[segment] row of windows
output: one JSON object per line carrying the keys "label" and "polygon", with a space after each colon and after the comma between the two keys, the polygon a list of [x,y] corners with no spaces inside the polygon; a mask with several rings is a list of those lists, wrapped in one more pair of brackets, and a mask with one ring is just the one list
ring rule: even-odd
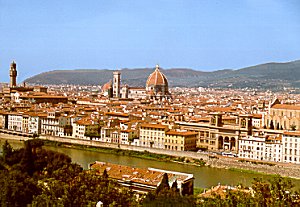
{"label": "row of windows", "polygon": [[291,143],[288,145],[288,143],[285,143],[285,145],[286,149],[289,145],[290,148],[293,148],[293,145],[295,149],[296,148],[299,146],[296,142],[295,144]]}
{"label": "row of windows", "polygon": [[285,161],[289,161],[300,162],[300,157],[296,157],[288,156],[290,157],[286,156],[284,158]]}

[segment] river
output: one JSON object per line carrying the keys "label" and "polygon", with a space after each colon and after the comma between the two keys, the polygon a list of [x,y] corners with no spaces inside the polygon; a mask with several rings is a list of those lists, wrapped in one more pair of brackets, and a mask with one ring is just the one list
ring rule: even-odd
{"label": "river", "polygon": [[[73,162],[80,164],[84,169],[88,169],[88,164],[97,161],[109,162],[122,165],[126,165],[134,167],[145,168],[149,167],[181,172],[191,173],[195,176],[194,186],[197,188],[210,188],[211,186],[215,186],[219,184],[226,185],[232,185],[230,186],[241,184],[245,186],[250,186],[252,182],[254,177],[261,177],[264,179],[269,179],[271,176],[258,174],[235,171],[223,169],[214,168],[206,167],[200,167],[189,165],[180,164],[169,162],[165,162],[150,160],[139,158],[134,157],[111,154],[100,152],[89,151],[81,149],[77,149],[61,147],[48,146],[44,146],[44,148],[63,153],[68,155],[72,158]],[[14,148],[18,148],[23,147],[23,141],[9,140],[9,142]],[[300,180],[293,180],[295,185],[300,187]],[[4,143],[4,139],[0,139],[0,144]],[[3,149],[1,147],[0,151]]]}

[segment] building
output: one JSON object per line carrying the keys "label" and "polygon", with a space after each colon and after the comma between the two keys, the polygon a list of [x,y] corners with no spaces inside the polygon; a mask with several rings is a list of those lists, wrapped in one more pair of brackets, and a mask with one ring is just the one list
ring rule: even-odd
{"label": "building", "polygon": [[165,134],[165,149],[171,150],[182,151],[195,151],[196,149],[197,136],[198,134],[194,132],[169,130]]}
{"label": "building", "polygon": [[132,143],[134,138],[136,138],[137,135],[136,135],[134,130],[126,129],[128,130],[120,130],[120,142],[121,144],[125,144],[128,145]]}
{"label": "building", "polygon": [[146,169],[131,167],[130,166],[118,165],[110,163],[100,162],[96,161],[90,165],[90,169],[95,171],[102,175],[105,169],[106,170],[109,178],[116,180],[119,184],[132,190],[137,193],[143,194],[152,191],[156,190],[160,184],[164,175],[164,174],[168,174],[169,185],[171,188],[174,182],[177,182],[177,187],[181,195],[193,195],[194,178],[193,174],[190,174],[172,171],[168,171],[160,169],[150,168]]}
{"label": "building", "polygon": [[122,97],[120,95],[120,91],[121,87],[120,84],[121,80],[120,75],[122,74],[118,71],[114,71],[116,72],[113,72],[113,96],[114,98],[118,98]]}
{"label": "building", "polygon": [[204,149],[211,150],[216,150],[238,152],[238,140],[243,137],[245,137],[252,134],[252,115],[242,115],[236,116],[234,124],[224,124],[223,118],[223,113],[211,113],[209,122],[195,122],[197,123],[179,121],[175,122],[180,128],[180,129],[194,132],[198,133],[197,142],[197,147]]}
{"label": "building", "polygon": [[23,115],[21,113],[15,112],[11,112],[9,113],[8,114],[8,120],[7,124],[8,122],[7,129],[10,130],[20,132],[22,132],[23,128],[22,129],[23,123]]}
{"label": "building", "polygon": [[146,83],[146,90],[147,94],[150,99],[161,99],[170,98],[170,95],[168,87],[168,81],[166,77],[160,70],[159,65],[156,65],[155,71],[149,75],[149,76]]}
{"label": "building", "polygon": [[274,128],[274,129],[278,129],[289,130],[293,129],[294,130],[299,130],[300,128],[300,106],[298,105],[284,104],[278,104],[278,103],[273,105],[269,108],[269,112],[267,121],[266,125],[270,128],[272,124]]}
{"label": "building", "polygon": [[64,116],[60,114],[62,113],[55,111],[48,111],[46,116],[40,117],[41,121],[41,133],[46,135],[57,136],[67,136],[72,134],[72,130],[71,121],[70,117]]}
{"label": "building", "polygon": [[32,134],[36,134],[37,135],[41,134],[41,118],[39,117],[43,116],[47,116],[46,115],[35,113],[29,113],[28,128],[28,133]]}
{"label": "building", "polygon": [[140,125],[140,129],[139,142],[140,146],[145,147],[147,147],[165,149],[165,137],[166,133],[168,130],[168,126],[159,124],[154,124],[144,123]]}
{"label": "building", "polygon": [[169,92],[168,85],[168,81],[166,77],[160,70],[158,65],[156,65],[155,71],[149,75],[149,76],[146,83],[146,88],[136,87],[131,87],[127,85],[125,85],[121,86],[121,73],[122,72],[118,71],[113,72],[113,79],[112,83],[111,81],[103,85],[102,90],[102,94],[107,97],[111,98],[134,99],[144,99],[148,97],[149,98],[155,100],[161,100],[168,99],[172,96]]}
{"label": "building", "polygon": [[280,137],[258,136],[247,136],[249,137],[244,137],[239,139],[239,144],[238,157],[248,159],[258,160],[263,161],[282,162],[282,150],[281,135]]}
{"label": "building", "polygon": [[300,131],[288,131],[283,133],[282,141],[283,147],[283,161],[286,162],[298,164],[300,164]]}
{"label": "building", "polygon": [[17,80],[16,82],[17,74],[16,63],[13,61],[10,66],[10,72],[9,70],[10,80],[10,87],[13,88],[17,86]]}
{"label": "building", "polygon": [[98,138],[100,135],[100,128],[99,124],[90,118],[83,118],[79,120],[74,122],[72,128],[73,132],[72,136],[76,138],[85,139]]}

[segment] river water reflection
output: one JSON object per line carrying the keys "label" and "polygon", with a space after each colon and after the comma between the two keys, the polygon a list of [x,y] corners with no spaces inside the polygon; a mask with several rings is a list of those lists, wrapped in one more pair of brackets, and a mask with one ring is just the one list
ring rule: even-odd
{"label": "river water reflection", "polygon": [[[250,186],[252,182],[254,177],[261,177],[266,180],[271,177],[267,175],[261,175],[228,170],[224,169],[211,168],[207,167],[200,167],[188,165],[179,164],[170,162],[164,162],[144,159],[127,156],[118,155],[99,152],[89,151],[80,149],[76,149],[61,147],[45,146],[46,149],[48,149],[66,154],[70,156],[73,161],[81,165],[84,169],[88,169],[88,164],[97,161],[109,162],[117,164],[126,165],[134,167],[145,168],[151,167],[174,171],[190,173],[194,174],[195,179],[194,186],[200,188],[209,188],[212,186],[218,185],[219,183],[225,185],[236,185],[241,183],[246,186]],[[23,146],[22,142],[18,141],[8,140],[14,148],[18,148]],[[295,180],[294,183],[298,186],[300,186],[300,180]],[[3,138],[0,143],[2,145],[3,142]]]}

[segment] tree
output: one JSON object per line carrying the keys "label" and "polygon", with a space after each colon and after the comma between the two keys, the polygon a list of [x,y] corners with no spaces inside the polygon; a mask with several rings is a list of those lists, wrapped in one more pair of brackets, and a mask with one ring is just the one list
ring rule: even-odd
{"label": "tree", "polygon": [[3,206],[11,207],[26,206],[26,205],[31,203],[33,196],[37,195],[40,191],[35,180],[27,175],[19,171],[12,170],[10,171],[2,171],[0,174],[0,205]]}
{"label": "tree", "polygon": [[271,120],[270,123],[270,127],[269,128],[273,130],[274,128],[273,120]]}
{"label": "tree", "polygon": [[102,177],[106,179],[108,179],[108,177],[109,177],[106,169],[104,169]]}
{"label": "tree", "polygon": [[294,185],[290,179],[281,177],[281,176],[278,175],[273,178],[274,179],[269,180],[270,184],[270,190],[272,197],[273,204],[275,204],[278,206],[293,206],[293,196],[295,196],[295,192],[293,192],[292,187],[293,189]]}
{"label": "tree", "polygon": [[7,140],[5,140],[5,142],[2,147],[2,154],[4,162],[6,163],[12,155],[13,153],[13,149],[10,144],[9,144]]}
{"label": "tree", "polygon": [[169,190],[170,189],[168,176],[167,173],[164,173],[162,178],[161,182],[157,188],[156,191],[157,195],[160,191],[167,189],[165,190]]}
{"label": "tree", "polygon": [[293,123],[290,127],[292,131],[296,131],[296,125],[294,124]]}
{"label": "tree", "polygon": [[260,178],[254,178],[254,181],[252,185],[252,189],[254,190],[254,198],[259,206],[261,206],[265,207],[269,206],[271,202],[271,198],[270,187],[269,183],[268,183],[264,181]]}
{"label": "tree", "polygon": [[25,148],[23,152],[22,158],[19,166],[21,171],[23,172],[27,172],[30,176],[32,176],[35,170],[34,165],[34,156],[33,158],[31,143],[27,141],[25,143]]}
{"label": "tree", "polygon": [[92,171],[83,171],[77,175],[70,183],[66,183],[62,181],[53,179],[45,179],[41,185],[42,193],[34,198],[33,203],[36,206],[47,206],[47,204],[54,206],[95,206],[98,201],[101,200],[105,206],[137,206],[134,196],[132,192],[126,189],[121,187],[114,182],[106,179]]}
{"label": "tree", "polygon": [[32,148],[33,155],[35,156],[36,154],[37,149],[40,149],[41,151],[43,144],[44,146],[44,142],[40,139],[31,139],[33,140],[28,140],[25,142],[29,142]]}

